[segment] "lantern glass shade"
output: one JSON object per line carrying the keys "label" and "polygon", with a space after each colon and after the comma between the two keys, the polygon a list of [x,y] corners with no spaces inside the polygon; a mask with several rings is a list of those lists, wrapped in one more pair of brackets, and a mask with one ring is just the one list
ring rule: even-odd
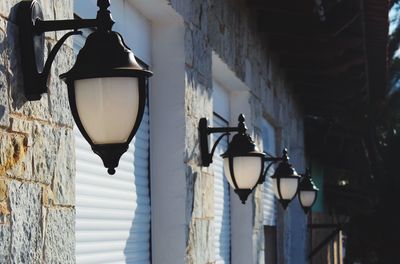
{"label": "lantern glass shade", "polygon": [[127,143],[137,119],[139,110],[139,83],[138,78],[130,77],[102,77],[104,78],[76,79],[74,83],[76,107],[81,122],[86,132],[94,144],[110,144]]}
{"label": "lantern glass shade", "polygon": [[[237,156],[232,158],[233,167],[233,171],[236,182],[239,189],[253,189],[257,183],[262,173],[263,165],[263,157],[258,155],[256,156]],[[232,179],[229,163],[229,156],[224,159],[224,169],[226,177],[228,181],[232,188],[237,189]]]}
{"label": "lantern glass shade", "polygon": [[282,200],[289,200],[289,201],[293,199],[297,193],[299,182],[299,181],[298,177],[293,177],[291,178],[280,178],[280,193],[279,195],[277,178],[273,178],[273,189],[276,196],[277,197]]}
{"label": "lantern glass shade", "polygon": [[91,146],[93,151],[100,156],[109,174],[114,174],[120,158],[128,149],[130,143],[138,129],[143,115],[146,102],[147,79],[153,74],[138,63],[133,53],[126,45],[119,33],[112,31],[99,29],[89,35],[84,46],[79,52],[75,63],[71,70],[60,76],[67,83],[69,100],[72,114],[79,130]]}
{"label": "lantern glass shade", "polygon": [[313,190],[311,191],[300,191],[299,196],[300,202],[303,207],[306,207],[311,208],[314,203],[316,199],[317,191]]}

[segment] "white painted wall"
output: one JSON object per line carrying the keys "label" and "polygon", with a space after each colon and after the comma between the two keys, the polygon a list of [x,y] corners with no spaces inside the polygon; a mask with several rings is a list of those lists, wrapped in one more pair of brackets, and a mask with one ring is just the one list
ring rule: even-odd
{"label": "white painted wall", "polygon": [[151,225],[152,231],[152,263],[175,264],[185,263],[186,249],[186,179],[186,173],[184,161],[185,145],[185,107],[185,71],[184,24],[182,19],[170,6],[166,0],[128,0],[132,5],[151,21],[151,51],[152,65],[151,70],[156,74],[151,78],[149,95],[150,101],[150,137],[151,183],[152,221]]}
{"label": "white painted wall", "polygon": [[[214,154],[212,167],[214,172],[214,217],[213,221],[214,231],[214,256],[216,264],[231,264],[231,228],[230,205],[230,195],[235,195],[227,180],[224,172],[223,159],[220,155],[227,151],[229,139],[225,136],[218,144]],[[213,117],[213,127],[225,127],[229,126],[230,114],[230,93],[220,84],[217,81],[213,80],[213,92],[212,96],[213,102],[213,112],[216,113]],[[221,133],[212,134],[212,143],[222,134]]]}
{"label": "white painted wall", "polygon": [[212,96],[213,102],[213,112],[214,112],[221,116],[226,120],[228,120],[229,123],[230,121],[230,94],[218,81],[214,80],[213,81],[213,92]]}
{"label": "white painted wall", "polygon": [[179,21],[175,23],[158,25],[153,28],[153,70],[158,73],[153,77],[150,94],[151,138],[151,174],[152,210],[152,241],[153,263],[174,264],[185,263],[186,247],[186,225],[185,221],[186,203],[186,179],[184,159],[185,147],[185,97],[184,31],[183,22]]}
{"label": "white painted wall", "polygon": [[[253,200],[253,194],[249,195],[246,205],[243,205],[238,197],[235,193],[232,193],[231,198],[231,264],[250,264],[254,262],[253,257],[253,240],[252,236],[253,232],[253,216],[254,216],[252,200]],[[241,112],[245,115],[247,120],[251,120],[251,108],[249,103],[250,89],[239,79],[235,75],[221,59],[213,51],[212,60],[212,69],[213,77],[226,88],[229,89],[230,99],[230,126],[237,126],[238,122],[238,117]],[[252,132],[252,127],[248,126],[250,135]]]}

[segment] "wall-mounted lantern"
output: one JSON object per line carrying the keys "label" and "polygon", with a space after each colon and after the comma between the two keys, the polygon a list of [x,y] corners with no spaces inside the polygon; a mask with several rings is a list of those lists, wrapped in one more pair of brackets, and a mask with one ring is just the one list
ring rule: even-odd
{"label": "wall-mounted lantern", "polygon": [[276,163],[280,161],[280,162],[274,173],[271,177],[272,178],[273,188],[275,195],[285,210],[289,203],[293,200],[296,195],[298,191],[300,177],[292,166],[289,162],[288,152],[286,148],[283,151],[282,157],[274,157],[268,153],[264,161],[270,162],[265,172],[259,182],[261,185],[265,180],[266,175],[271,165]]}
{"label": "wall-mounted lantern", "polygon": [[309,169],[307,169],[305,174],[303,174],[300,182],[299,191],[298,195],[299,201],[305,213],[307,214],[316,201],[319,189],[316,187],[311,177],[311,174]]}
{"label": "wall-mounted lantern", "polygon": [[[274,164],[280,161],[281,162],[272,177],[275,193],[285,209],[289,202],[296,196],[300,177],[288,162],[287,149],[284,150],[282,157],[275,157],[258,151],[254,142],[246,132],[245,117],[241,114],[239,117],[239,123],[237,127],[209,127],[207,119],[205,118],[200,119],[199,125],[200,143],[202,166],[208,167],[212,162],[213,155],[218,144],[224,136],[230,135],[230,132],[237,132],[229,144],[226,152],[221,155],[224,160],[224,170],[227,180],[236,193],[244,205],[250,193],[253,191],[257,184],[262,184],[265,180],[268,169]],[[224,133],[216,140],[210,153],[209,149],[208,136],[213,133]],[[270,164],[264,169],[265,162],[270,162]]]}
{"label": "wall-mounted lantern", "polygon": [[[66,83],[68,87],[69,102],[74,119],[81,133],[91,146],[93,151],[100,156],[109,174],[114,174],[120,158],[127,150],[130,142],[138,130],[144,112],[146,96],[146,83],[152,72],[144,69],[138,64],[132,51],[127,47],[119,33],[112,31],[114,22],[108,8],[110,4],[110,0],[98,0],[97,4],[99,8],[96,19],[44,21],[40,5],[35,1],[20,1],[17,13],[21,50],[21,61],[24,78],[24,88],[26,98],[31,101],[40,100],[42,94],[47,92],[47,82],[51,66],[57,53],[67,38],[72,35],[81,34],[77,29],[82,28],[96,28],[94,32],[88,36],[86,43],[77,56],[76,62],[70,71],[60,76]],[[44,45],[44,32],[60,30],[73,30],[62,37],[51,51],[45,64],[43,63]]]}
{"label": "wall-mounted lantern", "polygon": [[[218,144],[223,137],[229,135],[229,132],[238,132],[232,139],[228,146],[227,151],[221,155],[224,160],[224,168],[225,174],[229,183],[244,205],[249,195],[255,187],[263,173],[264,167],[264,154],[258,151],[255,144],[251,138],[246,132],[245,117],[241,114],[238,119],[239,123],[237,127],[208,127],[208,122],[206,118],[200,119],[199,127],[200,141],[200,147],[202,162],[202,166],[208,167],[212,161],[213,155]],[[208,136],[213,133],[223,133],[215,142],[210,154],[209,147]]]}

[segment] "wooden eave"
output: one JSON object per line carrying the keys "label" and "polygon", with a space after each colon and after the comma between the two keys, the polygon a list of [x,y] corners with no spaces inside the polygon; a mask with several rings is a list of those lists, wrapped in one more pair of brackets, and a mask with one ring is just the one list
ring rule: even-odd
{"label": "wooden eave", "polygon": [[[242,0],[253,15],[257,16],[257,30],[265,37],[266,45],[277,55],[280,65],[285,71],[295,93],[299,96],[304,108],[307,120],[305,124],[307,148],[311,155],[320,157],[329,156],[329,162],[337,160],[337,167],[343,167],[339,159],[350,159],[355,155],[363,156],[354,167],[371,166],[364,171],[374,175],[374,165],[379,158],[376,152],[376,140],[374,136],[374,117],[377,107],[386,97],[387,92],[388,40],[388,22],[389,0],[322,0],[325,8],[322,16],[316,12],[316,1],[310,0],[284,1],[272,0]],[[341,146],[328,143],[331,142],[346,142]],[[373,175],[368,175],[369,180]],[[353,152],[356,148],[358,153]]]}

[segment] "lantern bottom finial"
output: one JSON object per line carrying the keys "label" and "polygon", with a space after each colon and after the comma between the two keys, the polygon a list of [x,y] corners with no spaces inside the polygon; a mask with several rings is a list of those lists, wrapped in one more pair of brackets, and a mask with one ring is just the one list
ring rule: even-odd
{"label": "lantern bottom finial", "polygon": [[280,200],[280,202],[284,210],[286,210],[288,206],[291,201],[292,200]]}
{"label": "lantern bottom finial", "polygon": [[236,190],[235,191],[235,192],[239,197],[243,205],[244,204],[245,204],[248,197],[251,194],[252,190],[250,189],[238,189]]}
{"label": "lantern bottom finial", "polygon": [[118,167],[119,162],[120,158],[128,149],[128,144],[106,144],[104,145],[93,145],[92,148],[94,152],[98,155],[99,155],[103,162],[104,166],[108,169],[107,171],[110,175],[114,175],[116,172],[115,168]]}

